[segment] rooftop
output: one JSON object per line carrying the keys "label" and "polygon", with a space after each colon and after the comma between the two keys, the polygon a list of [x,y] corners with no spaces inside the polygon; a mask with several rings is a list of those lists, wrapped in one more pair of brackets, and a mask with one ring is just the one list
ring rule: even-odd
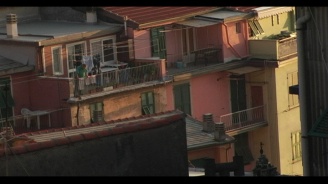
{"label": "rooftop", "polygon": [[0,27],[0,40],[13,40],[17,41],[36,42],[58,38],[70,35],[80,34],[91,32],[98,32],[106,30],[108,31],[108,34],[117,32],[123,28],[123,25],[115,24],[111,24],[99,23],[95,24],[87,23],[72,22],[56,21],[41,21],[43,20],[38,21],[25,23],[17,23],[18,36],[14,38],[7,38],[6,31],[6,27]]}
{"label": "rooftop", "polygon": [[136,6],[124,6],[120,7],[114,6],[110,6],[106,7],[101,7],[105,10],[119,16],[127,16],[131,20],[138,23],[140,28],[149,24],[153,24],[157,23],[162,22],[162,23],[171,21],[183,19],[185,17],[191,17],[198,14],[202,14],[219,9],[221,8],[217,6],[184,6],[186,7],[178,6]]}
{"label": "rooftop", "polygon": [[[178,121],[185,118],[185,114],[183,112],[175,110],[177,111],[168,111],[160,113],[156,113],[149,115],[143,115],[138,117],[134,117],[122,119],[113,120],[106,122],[102,122],[70,127],[56,129],[52,129],[35,132],[26,133],[18,135],[13,136],[8,140],[14,140],[25,139],[30,141],[30,143],[23,145],[15,146],[11,148],[8,154],[19,154],[38,150],[46,148],[69,144],[73,142],[81,141],[119,134],[126,133],[148,129],[153,128],[160,127],[170,123]],[[4,150],[0,146],[0,156],[5,155]]]}

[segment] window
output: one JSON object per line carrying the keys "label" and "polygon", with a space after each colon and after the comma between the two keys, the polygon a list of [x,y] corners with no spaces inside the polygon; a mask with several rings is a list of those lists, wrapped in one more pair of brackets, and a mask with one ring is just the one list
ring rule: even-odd
{"label": "window", "polygon": [[152,57],[158,57],[162,59],[166,59],[166,51],[165,38],[165,34],[163,31],[165,30],[164,27],[160,27],[158,28],[154,28],[150,30],[151,36],[151,41],[152,53]]}
{"label": "window", "polygon": [[108,64],[114,64],[117,59],[117,55],[116,44],[115,46],[116,41],[115,37],[105,37],[107,38],[103,38],[95,40],[91,40],[91,53],[92,55],[97,54],[99,54],[101,59],[101,66]]}
{"label": "window", "polygon": [[94,123],[104,121],[103,114],[104,113],[103,110],[103,102],[98,102],[90,104],[90,112],[91,122]]}
{"label": "window", "polygon": [[[288,86],[287,86],[289,90],[290,85],[291,86],[298,85],[298,72],[296,71],[292,72],[291,72],[287,74],[287,82]],[[295,94],[289,94],[289,91],[288,94],[288,104],[289,108],[291,108],[299,105],[299,95]]]}
{"label": "window", "polygon": [[292,152],[292,159],[293,161],[297,161],[301,160],[302,156],[301,151],[301,135],[300,131],[296,131],[298,132],[293,132],[291,135]]}
{"label": "window", "polygon": [[279,25],[280,21],[280,19],[279,14],[275,15],[277,16],[277,25]]}
{"label": "window", "polygon": [[255,36],[262,34],[264,34],[264,31],[261,26],[258,20],[254,19],[255,20],[249,20],[248,23],[250,30],[250,37]]}
{"label": "window", "polygon": [[235,25],[236,29],[236,33],[241,33],[241,23],[239,22],[238,21]]}
{"label": "window", "polygon": [[274,26],[274,16],[272,14],[271,18],[272,26]]}
{"label": "window", "polygon": [[[6,125],[6,116],[7,116],[8,122],[11,126],[15,126],[13,124],[13,121],[11,117],[13,116],[13,108],[11,107],[15,106],[15,103],[13,98],[11,94],[11,79],[8,77],[4,77],[6,78],[0,78],[0,118],[0,127],[5,127]],[[6,91],[4,89],[5,87],[9,88],[6,95]],[[6,115],[6,108],[8,111],[8,113]],[[7,99],[7,107],[6,104],[6,97]]]}
{"label": "window", "polygon": [[68,69],[69,77],[72,78],[74,77],[74,75],[76,67],[76,62],[80,62],[82,59],[82,58],[86,53],[86,49],[85,42],[78,42],[80,43],[76,43],[68,45],[67,46],[67,53],[68,65]]}
{"label": "window", "polygon": [[52,62],[53,70],[53,74],[56,75],[56,74],[59,75],[63,74],[63,66],[61,52],[61,47],[53,47],[52,50]]}
{"label": "window", "polygon": [[151,91],[150,91],[148,92],[142,93],[141,96],[142,113],[143,115],[147,114],[151,114],[155,113],[154,95],[155,94]]}

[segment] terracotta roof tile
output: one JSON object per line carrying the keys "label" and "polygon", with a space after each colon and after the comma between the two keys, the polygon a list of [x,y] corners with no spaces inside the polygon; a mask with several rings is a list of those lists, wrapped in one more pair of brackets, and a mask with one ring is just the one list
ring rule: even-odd
{"label": "terracotta roof tile", "polygon": [[[169,111],[148,115],[144,115],[136,117],[126,118],[107,122],[95,123],[87,125],[82,125],[78,126],[55,129],[46,130],[35,132],[26,133],[22,135],[30,139],[34,139],[34,143],[13,147],[12,148],[15,154],[18,154],[42,149],[47,148],[56,147],[54,146],[69,144],[75,142],[98,138],[101,137],[130,132],[142,130],[159,127],[170,123],[178,121],[185,118],[185,114],[182,112],[177,110],[175,111]],[[0,147],[0,156],[4,156],[4,149]],[[8,154],[13,154],[10,150]]]}
{"label": "terracotta roof tile", "polygon": [[128,16],[128,19],[130,19],[140,24],[140,25],[149,23],[154,22],[166,20],[179,18],[185,16],[191,15],[191,16],[196,13],[200,14],[206,12],[214,10],[221,8],[217,6],[188,6],[184,7],[180,6],[132,6],[124,6],[120,7],[114,6],[110,6],[108,7],[101,7],[105,10],[111,12],[120,16]]}

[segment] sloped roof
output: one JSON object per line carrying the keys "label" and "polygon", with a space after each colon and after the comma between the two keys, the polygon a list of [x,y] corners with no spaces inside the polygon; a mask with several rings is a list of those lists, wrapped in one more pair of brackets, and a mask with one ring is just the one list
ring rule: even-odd
{"label": "sloped roof", "polygon": [[0,55],[0,75],[5,75],[22,72],[34,70],[35,67],[30,65],[24,64],[21,63],[10,59]]}
{"label": "sloped roof", "polygon": [[[127,118],[123,119],[113,120],[106,122],[102,122],[70,127],[55,129],[51,129],[17,135],[14,137],[22,137],[26,139],[32,140],[30,144],[13,147],[10,150],[8,154],[21,154],[46,148],[69,144],[75,142],[81,141],[119,134],[137,131],[164,126],[164,125],[181,120],[186,121],[187,150],[192,150],[231,143],[235,141],[235,139],[227,134],[225,140],[219,141],[214,140],[214,132],[210,133],[203,132],[203,123],[193,118],[178,110],[164,112]],[[4,150],[0,148],[0,156],[4,156],[5,154]]]}
{"label": "sloped roof", "polygon": [[190,116],[186,116],[186,125],[187,143],[187,147],[188,151],[193,150],[214,146],[226,144],[234,142],[235,140],[234,138],[226,134],[226,136],[225,140],[221,141],[214,140],[214,132],[210,133],[204,132],[203,129],[203,122],[201,122],[195,119]]}
{"label": "sloped roof", "polygon": [[[7,154],[20,154],[38,150],[46,148],[69,144],[75,142],[93,139],[119,134],[126,133],[159,127],[169,124],[174,122],[181,121],[185,122],[185,113],[177,110],[169,111],[147,115],[122,119],[107,121],[109,122],[102,122],[70,127],[55,129],[44,130],[36,132],[24,133],[25,134],[15,135],[18,137],[22,136],[28,139],[34,140],[35,142],[28,144],[15,147],[12,147]],[[0,148],[0,157],[5,155],[4,149]]]}
{"label": "sloped roof", "polygon": [[188,6],[184,7],[180,6],[111,6],[107,7],[102,7],[102,9],[122,17],[127,16],[131,20],[139,24],[139,28],[146,26],[151,25],[173,21],[183,20],[185,18],[191,17],[196,15],[205,13],[220,9],[220,7],[214,6]]}

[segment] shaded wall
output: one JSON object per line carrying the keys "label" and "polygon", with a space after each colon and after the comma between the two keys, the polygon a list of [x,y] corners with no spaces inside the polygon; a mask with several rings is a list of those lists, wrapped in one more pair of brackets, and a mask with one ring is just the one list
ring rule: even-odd
{"label": "shaded wall", "polygon": [[42,149],[38,151],[15,155],[18,157],[12,156],[4,156],[0,158],[0,175],[6,175],[6,160],[8,164],[8,176],[188,176],[188,166],[186,136],[186,125],[184,119],[180,119],[176,121],[160,127],[127,133],[107,136],[90,140],[85,140],[65,145]]}

